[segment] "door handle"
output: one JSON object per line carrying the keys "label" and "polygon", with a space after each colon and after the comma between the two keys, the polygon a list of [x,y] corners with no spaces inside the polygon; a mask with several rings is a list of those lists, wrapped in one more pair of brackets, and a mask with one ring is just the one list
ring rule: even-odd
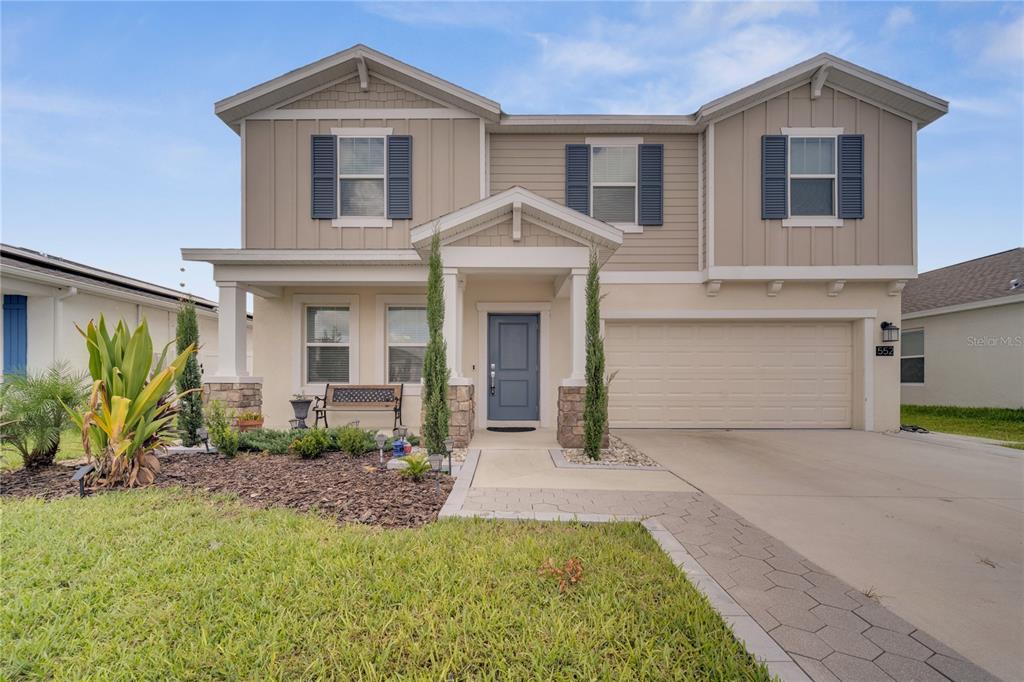
{"label": "door handle", "polygon": [[496,373],[493,369],[490,372],[490,396],[494,396],[496,392],[495,379]]}

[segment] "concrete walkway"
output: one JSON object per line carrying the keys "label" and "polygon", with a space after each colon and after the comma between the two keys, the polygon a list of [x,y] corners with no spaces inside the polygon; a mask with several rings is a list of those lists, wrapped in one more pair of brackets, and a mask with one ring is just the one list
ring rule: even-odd
{"label": "concrete walkway", "polygon": [[[471,457],[446,508],[446,514],[515,518],[608,520],[608,514],[623,519],[646,519],[658,525],[693,558],[686,571],[694,582],[706,580],[722,593],[705,592],[755,656],[772,662],[772,670],[787,680],[844,681],[897,680],[991,680],[995,679],[948,647],[906,621],[705,494],[666,472],[645,472],[557,470],[544,451],[504,447],[500,450],[484,450]],[[600,487],[587,487],[574,481],[599,475]],[[730,614],[729,603],[740,610]]]}

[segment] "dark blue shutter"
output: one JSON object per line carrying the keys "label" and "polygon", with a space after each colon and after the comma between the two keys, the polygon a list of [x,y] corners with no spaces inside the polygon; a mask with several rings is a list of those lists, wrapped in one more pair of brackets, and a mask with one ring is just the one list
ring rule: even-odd
{"label": "dark blue shutter", "polygon": [[590,145],[584,144],[566,144],[565,149],[565,180],[566,206],[585,214],[590,215]]}
{"label": "dark blue shutter", "polygon": [[663,144],[640,144],[638,150],[638,224],[644,226],[658,226],[663,224],[663,168]]}
{"label": "dark blue shutter", "polygon": [[838,135],[838,217],[844,219],[863,219],[864,215],[864,136],[860,134]]}
{"label": "dark blue shutter", "polygon": [[762,140],[762,219],[783,219],[787,217],[787,165],[788,137],[784,135],[763,135]]}
{"label": "dark blue shutter", "polygon": [[337,137],[332,135],[311,135],[311,216],[315,219],[334,219],[337,215],[338,169],[337,158]]}
{"label": "dark blue shutter", "polygon": [[388,218],[395,219],[412,219],[412,209],[411,180],[412,175],[411,156],[412,136],[400,136],[394,135],[387,138],[387,197],[388,203],[387,210]]}
{"label": "dark blue shutter", "polygon": [[3,373],[23,373],[27,365],[27,297],[22,295],[3,295]]}

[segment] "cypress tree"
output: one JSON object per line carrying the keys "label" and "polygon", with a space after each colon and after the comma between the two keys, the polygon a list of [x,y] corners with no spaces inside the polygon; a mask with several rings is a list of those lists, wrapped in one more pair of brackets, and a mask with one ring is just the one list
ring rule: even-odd
{"label": "cypress tree", "polygon": [[605,379],[605,358],[603,340],[600,335],[600,298],[599,269],[596,250],[592,250],[590,260],[585,291],[586,312],[585,329],[585,342],[586,354],[585,377],[586,381],[583,412],[584,426],[584,451],[588,457],[595,460],[600,459],[600,452],[608,422],[607,407],[608,403],[607,386]]}
{"label": "cypress tree", "polygon": [[428,342],[425,351],[423,370],[423,437],[428,453],[445,453],[444,440],[448,436],[450,413],[447,397],[449,377],[449,369],[446,363],[446,342],[443,336],[444,306],[444,287],[439,236],[435,231],[431,244],[427,289]]}
{"label": "cypress tree", "polygon": [[[201,389],[183,396],[179,402],[178,425],[183,445],[191,447],[198,443],[197,430],[203,426],[202,400],[201,393],[202,381],[196,353],[191,353],[186,362],[185,367],[177,382],[177,389],[180,394],[192,389]],[[194,304],[191,300],[184,300],[178,310],[176,330],[176,347],[179,354],[193,343],[198,350],[199,344],[199,334],[197,317]]]}

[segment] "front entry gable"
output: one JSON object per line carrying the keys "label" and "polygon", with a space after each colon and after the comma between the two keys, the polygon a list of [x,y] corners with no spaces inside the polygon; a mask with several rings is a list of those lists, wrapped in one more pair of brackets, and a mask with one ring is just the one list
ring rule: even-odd
{"label": "front entry gable", "polygon": [[359,76],[355,75],[304,96],[294,101],[283,104],[278,108],[283,110],[306,109],[405,109],[444,108],[446,105],[372,74],[369,74],[364,85]]}
{"label": "front entry gable", "polygon": [[542,197],[520,186],[516,186],[414,228],[411,233],[412,247],[423,253],[428,249],[433,235],[437,231],[444,246],[472,247],[583,247],[596,249],[602,264],[623,243],[622,231],[613,226]]}

